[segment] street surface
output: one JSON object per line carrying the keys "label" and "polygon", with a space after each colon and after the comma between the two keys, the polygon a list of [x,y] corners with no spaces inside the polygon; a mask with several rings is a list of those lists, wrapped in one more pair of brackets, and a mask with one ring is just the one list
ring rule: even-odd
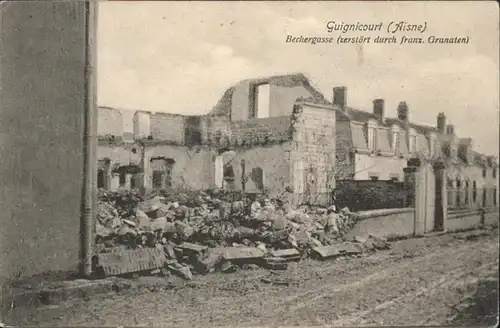
{"label": "street surface", "polygon": [[[105,325],[181,327],[243,326],[331,325],[335,326],[384,325],[471,325],[475,324],[494,325],[497,321],[498,249],[498,233],[496,228],[393,242],[391,250],[357,258],[349,258],[322,262],[306,260],[276,274],[263,269],[249,270],[228,274],[219,273],[196,277],[193,281],[186,283],[175,277],[162,278],[152,277],[139,278],[135,283],[137,288],[115,294],[95,296],[88,300],[77,300],[30,310],[17,309],[3,322],[12,325],[63,326],[101,326]],[[274,285],[261,282],[262,277],[282,281],[289,285]]]}

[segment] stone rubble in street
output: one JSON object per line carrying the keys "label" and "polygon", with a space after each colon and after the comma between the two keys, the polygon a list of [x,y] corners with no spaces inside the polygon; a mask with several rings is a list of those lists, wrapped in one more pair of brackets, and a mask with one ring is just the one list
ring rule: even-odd
{"label": "stone rubble in street", "polygon": [[339,209],[334,205],[327,208],[304,206],[293,208],[289,205],[278,200],[262,198],[252,201],[247,199],[235,200],[235,195],[217,191],[180,192],[141,196],[131,191],[113,192],[100,191],[95,233],[96,237],[95,250],[96,256],[107,253],[122,252],[144,248],[155,248],[164,252],[165,262],[161,272],[169,271],[190,281],[193,274],[206,274],[213,271],[232,272],[238,269],[258,266],[275,270],[285,270],[289,261],[298,261],[307,256],[323,259],[348,256],[355,257],[366,251],[371,251],[387,249],[391,245],[384,239],[370,234],[365,238],[357,236],[352,240],[345,240],[344,236],[356,222],[356,217],[346,208]]}

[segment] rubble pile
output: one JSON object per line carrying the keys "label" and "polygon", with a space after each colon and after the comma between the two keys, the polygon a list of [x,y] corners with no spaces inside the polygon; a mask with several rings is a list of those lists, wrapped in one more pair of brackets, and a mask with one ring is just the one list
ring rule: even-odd
{"label": "rubble pile", "polygon": [[155,194],[143,197],[132,192],[112,193],[102,192],[99,197],[97,212],[95,254],[114,252],[127,249],[148,248],[158,248],[163,250],[167,259],[166,268],[171,272],[188,279],[192,278],[192,271],[199,273],[207,273],[216,270],[224,272],[231,272],[243,267],[264,267],[275,270],[283,270],[287,268],[287,261],[297,261],[307,256],[325,259],[341,255],[359,256],[363,251],[388,248],[388,244],[385,240],[372,236],[365,240],[344,241],[344,235],[356,222],[355,216],[350,213],[348,208],[339,210],[334,206],[326,208],[304,206],[294,209],[277,199],[256,198],[235,200],[233,195],[214,192],[173,193],[161,195]]}

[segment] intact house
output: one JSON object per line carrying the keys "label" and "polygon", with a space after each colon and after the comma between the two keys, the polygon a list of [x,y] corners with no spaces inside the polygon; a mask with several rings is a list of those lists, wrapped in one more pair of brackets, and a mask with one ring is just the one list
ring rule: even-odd
{"label": "intact house", "polygon": [[335,161],[336,107],[314,88],[302,73],[241,81],[229,88],[209,113],[195,116],[139,111],[135,112],[133,120],[134,140],[124,140],[123,120],[119,110],[101,107],[99,115],[98,186],[110,190],[135,188],[152,189],[198,189],[221,188],[238,192],[255,193],[265,192],[271,196],[284,196],[294,203],[302,202],[327,203],[335,181],[332,173]]}
{"label": "intact house", "polygon": [[448,165],[448,204],[450,208],[498,207],[498,164],[496,158],[475,152],[471,138],[460,138],[456,135],[453,124],[446,124],[446,115],[438,112],[436,126],[430,126],[411,123],[409,105],[401,101],[396,110],[397,114],[395,118],[387,117],[383,99],[373,99],[373,107],[371,112],[352,108],[347,105],[347,87],[333,87],[333,105],[338,109],[336,119],[336,167],[337,179],[374,180],[384,180],[403,181],[404,177],[403,169],[407,166],[408,159],[415,157],[444,160]]}

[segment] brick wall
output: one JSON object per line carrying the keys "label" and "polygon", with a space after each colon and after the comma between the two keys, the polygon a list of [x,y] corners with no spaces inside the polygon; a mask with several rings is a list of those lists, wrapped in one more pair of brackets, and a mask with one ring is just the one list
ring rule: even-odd
{"label": "brick wall", "polygon": [[265,144],[266,142],[273,143],[289,140],[291,135],[291,117],[289,114],[288,116],[274,117],[259,119],[255,119],[244,121],[231,122],[231,144],[234,146],[246,146],[254,144]]}
{"label": "brick wall", "polygon": [[404,207],[405,193],[402,182],[382,181],[360,180],[336,180],[336,195],[338,205],[342,207],[347,206],[352,211],[356,211],[376,209],[396,208],[400,208]]}
{"label": "brick wall", "polygon": [[324,203],[328,201],[331,189],[335,184],[334,182],[335,158],[335,111],[331,108],[325,107],[317,105],[298,103],[294,109],[294,114],[292,119],[293,133],[293,141],[291,145],[291,152],[292,178],[294,182],[294,191],[297,197],[295,202],[317,202]]}
{"label": "brick wall", "polygon": [[0,147],[2,162],[0,166],[0,210],[1,214],[0,235],[0,284],[16,275],[27,276],[54,270],[71,270],[77,268],[79,254],[80,206],[81,202],[83,162],[83,122],[85,30],[84,20],[85,2],[10,2],[0,4],[1,36],[0,40],[1,58],[0,74],[2,90],[1,94]]}
{"label": "brick wall", "polygon": [[99,107],[98,116],[98,135],[101,136],[111,135],[114,136],[123,136],[123,118],[122,114],[119,110],[111,108],[103,107]]}

